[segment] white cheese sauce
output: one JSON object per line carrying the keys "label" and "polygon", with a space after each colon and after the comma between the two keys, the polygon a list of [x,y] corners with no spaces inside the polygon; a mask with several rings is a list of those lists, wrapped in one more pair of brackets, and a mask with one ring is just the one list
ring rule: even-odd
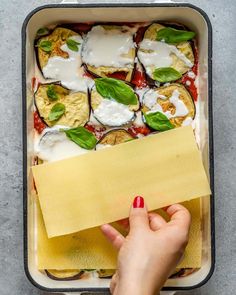
{"label": "white cheese sauce", "polygon": [[104,66],[117,67],[133,67],[134,59],[123,55],[128,54],[131,49],[134,48],[133,35],[131,32],[122,32],[119,30],[107,30],[100,26],[94,26],[88,34],[83,45],[82,56],[83,62],[96,67]]}
{"label": "white cheese sauce", "polygon": [[142,113],[143,112],[140,111],[136,112],[136,117],[133,123],[134,125],[140,127],[145,126],[143,119]]}
{"label": "white cheese sauce", "polygon": [[96,150],[100,150],[105,148],[112,147],[112,145],[108,144],[97,144],[96,146]]}
{"label": "white cheese sauce", "polygon": [[46,162],[52,162],[79,155],[89,152],[89,150],[84,149],[72,141],[68,139],[65,133],[57,131],[63,127],[58,125],[54,128],[46,128],[42,134],[35,141],[35,152],[37,156],[41,159]]}
{"label": "white cheese sauce", "polygon": [[94,111],[94,115],[97,119],[100,122],[105,125],[112,126],[120,126],[130,121],[134,116],[134,112],[129,110],[129,106],[119,103],[113,100],[107,99],[102,99],[101,103],[99,105]]}
{"label": "white cheese sauce", "polygon": [[166,97],[162,95],[161,96],[158,92],[151,89],[149,91],[145,93],[143,101],[143,104],[149,108],[151,110],[146,113],[151,113],[160,112],[164,114],[168,119],[178,117],[186,116],[189,112],[186,106],[183,101],[178,98],[180,94],[178,90],[174,90],[169,100],[175,107],[175,113],[172,115],[170,111],[163,111],[162,107],[157,101],[158,98],[165,99]]}
{"label": "white cheese sauce", "polygon": [[87,92],[87,84],[89,84],[91,79],[83,76],[84,72],[83,68],[81,66],[82,64],[81,55],[83,40],[80,35],[76,35],[69,38],[81,43],[78,46],[78,51],[73,51],[69,49],[65,42],[61,47],[62,50],[68,53],[69,58],[63,58],[59,56],[54,56],[49,58],[48,62],[45,67],[41,70],[43,71],[44,77],[54,79],[61,81],[62,85],[74,91],[78,91]]}
{"label": "white cheese sauce", "polygon": [[182,123],[182,126],[187,126],[192,124],[193,122],[192,118],[191,117],[187,117]]}
{"label": "white cheese sauce", "polygon": [[[167,43],[159,41],[154,41],[147,39],[143,39],[143,40],[138,47],[142,50],[138,50],[138,57],[140,61],[144,66],[146,68],[146,72],[150,75],[152,74],[152,70],[151,67],[159,68],[164,67],[170,67],[172,64],[173,60],[170,54],[174,54],[180,59],[190,68],[194,65],[193,64],[183,53],[178,50],[176,46],[167,44]],[[144,50],[148,51],[146,52],[142,51]]]}
{"label": "white cheese sauce", "polygon": [[195,73],[193,71],[189,71],[187,75],[189,75],[187,76],[193,79],[196,77]]}

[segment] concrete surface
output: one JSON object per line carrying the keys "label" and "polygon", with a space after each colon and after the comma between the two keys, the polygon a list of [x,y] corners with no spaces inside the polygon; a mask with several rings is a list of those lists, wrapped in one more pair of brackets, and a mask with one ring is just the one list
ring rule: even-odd
{"label": "concrete surface", "polygon": [[[0,51],[0,82],[0,156],[1,169],[0,175],[0,295],[28,295],[45,294],[32,286],[25,277],[23,268],[22,221],[22,156],[21,125],[21,40],[20,32],[22,23],[27,13],[38,6],[51,1],[19,0],[0,0],[0,26],[1,34]],[[236,229],[235,217],[236,205],[236,160],[235,149],[236,143],[235,124],[236,100],[235,95],[236,91],[235,74],[236,64],[235,60],[236,38],[234,22],[234,17],[236,13],[236,0],[193,0],[192,3],[201,7],[207,12],[212,22],[214,33],[214,67],[213,71],[214,101],[215,170],[216,208],[216,270],[210,281],[201,289],[184,293],[195,295],[223,295],[235,294],[236,280],[236,262],[235,249],[236,241],[235,237]],[[181,292],[177,294],[185,294]]]}

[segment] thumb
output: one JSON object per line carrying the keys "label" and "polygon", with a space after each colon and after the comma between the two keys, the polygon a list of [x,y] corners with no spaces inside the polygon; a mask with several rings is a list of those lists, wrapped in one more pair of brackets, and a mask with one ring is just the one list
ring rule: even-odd
{"label": "thumb", "polygon": [[150,229],[148,215],[146,207],[144,203],[144,201],[143,197],[139,196],[136,196],[134,199],[130,212],[129,220],[130,226],[130,232],[135,231],[139,229]]}

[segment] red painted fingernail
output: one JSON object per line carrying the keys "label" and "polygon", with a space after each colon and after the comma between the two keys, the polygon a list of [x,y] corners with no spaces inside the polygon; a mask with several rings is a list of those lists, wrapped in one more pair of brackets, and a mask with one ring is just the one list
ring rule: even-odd
{"label": "red painted fingernail", "polygon": [[134,199],[133,204],[133,208],[144,208],[144,201],[143,197],[139,196],[136,196]]}

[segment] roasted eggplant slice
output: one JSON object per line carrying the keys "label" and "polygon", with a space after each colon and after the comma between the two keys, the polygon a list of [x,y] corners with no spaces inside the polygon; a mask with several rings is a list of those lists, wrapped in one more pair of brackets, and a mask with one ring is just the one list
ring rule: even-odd
{"label": "roasted eggplant slice", "polygon": [[[175,127],[185,126],[191,124],[195,116],[195,105],[191,96],[184,86],[180,84],[174,83],[168,86],[164,86],[159,88],[151,89],[146,92],[143,97],[142,106],[142,111],[145,116],[152,114],[163,114],[171,124]],[[151,128],[162,131],[162,130],[149,125]]]}
{"label": "roasted eggplant slice", "polygon": [[56,129],[50,130],[44,133],[35,146],[35,151],[39,159],[44,162],[51,162],[61,160],[66,158],[80,155],[88,152],[89,150],[83,148],[71,140],[66,136],[65,132],[61,131],[59,131],[60,128]]}
{"label": "roasted eggplant slice", "polygon": [[[92,89],[91,94],[91,105],[93,112],[94,117],[102,124],[106,126],[116,127],[125,125],[131,122],[135,117],[135,113],[139,108],[139,102],[137,94],[135,94],[132,88],[123,82],[115,79],[107,78],[101,78],[103,79],[117,81],[121,86],[119,85],[116,90],[116,84],[110,88],[105,83],[102,87],[105,91],[105,95],[103,96],[97,91],[99,91],[96,86]],[[118,90],[122,89],[122,84],[132,95],[133,92],[134,104],[129,104],[125,103],[125,94],[121,93],[123,92]],[[113,100],[111,97],[115,92],[119,95]],[[111,94],[110,98],[105,96],[109,94]]]}
{"label": "roasted eggplant slice", "polygon": [[115,274],[116,270],[114,269],[101,269],[97,271],[99,278],[110,278]]}
{"label": "roasted eggplant slice", "polygon": [[84,273],[85,272],[78,269],[79,270],[55,270],[51,269],[49,270],[45,270],[46,273],[48,277],[54,280],[62,281],[66,281],[77,280],[81,278],[81,277]]}
{"label": "roasted eggplant slice", "polygon": [[131,140],[135,139],[129,132],[124,129],[117,129],[109,131],[101,138],[96,147],[96,150],[101,149],[107,146],[111,146],[127,142]]}
{"label": "roasted eggplant slice", "polygon": [[[193,66],[194,62],[194,56],[192,48],[190,42],[187,41],[176,44],[169,44],[163,41],[165,40],[157,41],[157,35],[159,31],[165,28],[165,26],[155,23],[148,27],[145,33],[142,41],[139,45],[138,53],[137,54],[140,61],[144,67],[148,76],[155,80],[156,80],[154,73],[155,69],[162,68],[167,69],[171,68],[180,73],[180,75],[185,73]],[[173,81],[178,79],[178,75]],[[164,82],[168,82],[171,80],[167,80]]]}
{"label": "roasted eggplant slice", "polygon": [[66,44],[67,40],[71,38],[73,36],[80,36],[79,34],[69,29],[58,27],[49,35],[45,36],[41,38],[37,41],[37,47],[38,59],[41,70],[47,65],[49,58],[56,56],[64,58],[69,58],[69,54],[61,49],[62,45]]}
{"label": "roasted eggplant slice", "polygon": [[82,60],[86,65],[89,72],[97,76],[102,77],[113,77],[124,80],[130,82],[131,80],[134,67],[135,53],[135,48],[133,40],[133,35],[128,29],[121,26],[109,25],[97,25],[92,28],[88,33],[83,46],[82,55]]}
{"label": "roasted eggplant slice", "polygon": [[[67,89],[59,85],[55,84],[41,84],[38,89],[35,95],[35,103],[38,110],[40,116],[48,126],[52,126],[56,124],[65,126],[69,127],[73,127],[84,126],[89,119],[89,115],[90,111],[89,106],[88,97],[87,93],[81,92],[71,92]],[[64,105],[64,112],[60,114],[60,117],[52,117],[51,115],[54,111],[54,115],[58,114],[57,110],[55,110],[55,105]]]}

